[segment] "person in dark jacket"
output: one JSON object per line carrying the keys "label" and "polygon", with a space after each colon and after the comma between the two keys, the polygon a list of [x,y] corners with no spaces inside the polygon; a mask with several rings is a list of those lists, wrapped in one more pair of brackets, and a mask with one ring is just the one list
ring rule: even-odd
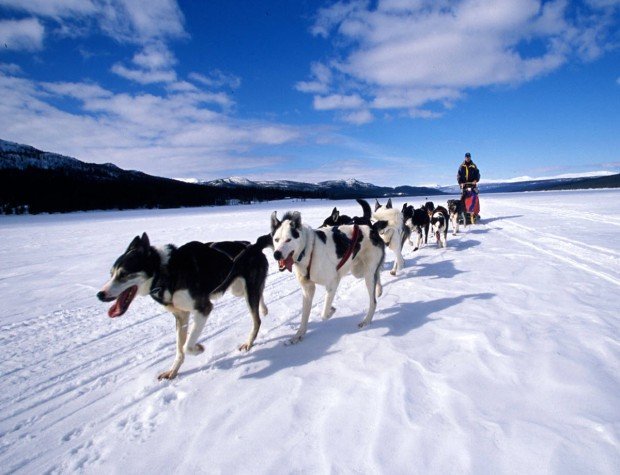
{"label": "person in dark jacket", "polygon": [[471,223],[473,224],[479,217],[479,213],[480,207],[478,197],[478,190],[477,185],[480,178],[480,171],[471,159],[471,155],[468,151],[465,155],[465,159],[459,168],[457,175],[457,179],[462,191],[461,200],[466,212],[470,214]]}
{"label": "person in dark jacket", "polygon": [[480,179],[480,174],[479,170],[476,166],[471,159],[471,155],[468,151],[465,155],[465,159],[458,169],[457,180],[462,190],[465,183],[472,183],[477,189],[477,184]]}

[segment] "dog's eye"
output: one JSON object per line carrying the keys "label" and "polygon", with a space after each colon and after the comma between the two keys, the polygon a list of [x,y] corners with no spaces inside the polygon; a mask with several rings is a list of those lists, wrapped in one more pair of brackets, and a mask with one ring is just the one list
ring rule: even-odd
{"label": "dog's eye", "polygon": [[119,270],[117,274],[117,278],[119,279],[123,279],[127,277],[128,273],[127,272],[123,270]]}
{"label": "dog's eye", "polygon": [[281,238],[274,238],[274,242],[279,243],[280,239]]}
{"label": "dog's eye", "polygon": [[286,239],[285,243],[287,243],[291,241],[291,238],[287,238],[289,239]]}

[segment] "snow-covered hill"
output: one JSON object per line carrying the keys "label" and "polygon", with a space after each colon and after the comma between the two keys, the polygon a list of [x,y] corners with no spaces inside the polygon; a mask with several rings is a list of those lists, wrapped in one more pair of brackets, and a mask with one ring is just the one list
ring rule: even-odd
{"label": "snow-covered hill", "polygon": [[111,163],[100,165],[86,163],[74,158],[54,153],[41,151],[31,146],[14,143],[0,139],[0,170],[5,169],[16,169],[23,170],[30,168],[49,170],[57,170],[61,169],[78,171],[84,173],[90,173],[94,167],[107,169],[110,176],[116,176],[124,171]]}
{"label": "snow-covered hill", "polygon": [[[298,327],[302,296],[293,274],[278,272],[272,257],[265,295],[269,310],[252,351],[241,354],[236,348],[251,327],[245,303],[228,295],[218,301],[200,340],[207,350],[200,356],[188,357],[176,381],[158,382],[155,375],[170,364],[174,354],[174,319],[150,299],[137,299],[124,317],[111,320],[94,294],[107,279],[110,265],[135,235],[147,230],[156,245],[194,240],[253,239],[269,230],[269,214],[298,208],[306,222],[319,225],[335,205],[349,216],[360,213],[355,201],[274,202],[254,206],[3,217],[0,221],[0,352],[0,464],[3,473],[231,473],[240,474],[319,473],[459,474],[468,473],[620,473],[620,320],[620,191],[594,191],[483,195],[481,223],[448,238],[448,248],[438,249],[432,240],[418,252],[405,249],[406,269],[394,278],[388,274],[394,257],[389,250],[383,278],[384,290],[370,328],[356,328],[365,312],[367,295],[362,281],[344,278],[335,301],[337,312],[328,322],[319,321],[324,290],[318,289],[306,338],[298,345],[284,345]],[[394,201],[421,204],[424,196]]]}

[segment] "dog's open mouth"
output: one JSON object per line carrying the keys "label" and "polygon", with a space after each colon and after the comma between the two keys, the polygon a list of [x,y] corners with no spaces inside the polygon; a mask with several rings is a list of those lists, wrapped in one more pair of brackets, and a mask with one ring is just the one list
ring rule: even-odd
{"label": "dog's open mouth", "polygon": [[279,271],[281,272],[285,270],[292,271],[292,267],[294,262],[293,257],[293,251],[284,259],[282,259],[278,260],[279,267]]}
{"label": "dog's open mouth", "polygon": [[126,312],[137,293],[138,287],[134,285],[123,291],[115,301],[108,311],[109,317],[113,318],[118,317],[122,315]]}

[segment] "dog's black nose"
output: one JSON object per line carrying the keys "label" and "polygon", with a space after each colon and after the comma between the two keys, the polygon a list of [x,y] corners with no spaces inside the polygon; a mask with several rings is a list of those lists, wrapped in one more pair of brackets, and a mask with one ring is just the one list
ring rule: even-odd
{"label": "dog's black nose", "polygon": [[282,258],[282,253],[279,251],[275,251],[274,254],[274,259],[277,260],[281,260]]}
{"label": "dog's black nose", "polygon": [[106,293],[103,291],[101,291],[96,294],[97,298],[101,301],[105,301],[106,299]]}

